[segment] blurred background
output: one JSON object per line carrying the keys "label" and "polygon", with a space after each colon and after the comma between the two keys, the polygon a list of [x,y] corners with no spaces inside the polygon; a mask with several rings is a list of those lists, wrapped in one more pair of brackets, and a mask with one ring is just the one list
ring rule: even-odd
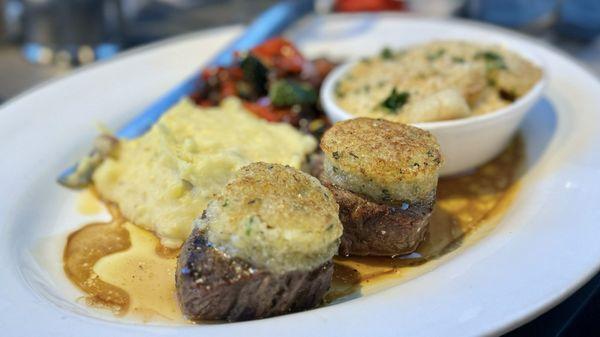
{"label": "blurred background", "polygon": [[[67,73],[78,66],[109,58],[123,50],[187,32],[232,24],[246,23],[278,0],[0,0],[0,102],[5,101],[37,83]],[[316,0],[316,7],[321,12],[403,11],[425,16],[470,18],[514,29],[540,38],[561,48],[590,66],[596,73],[600,75],[600,0]]]}
{"label": "blurred background", "polygon": [[[193,31],[227,25],[247,23],[278,0],[0,0],[0,104],[39,83],[66,74],[80,66],[112,57],[125,50],[166,38]],[[468,18],[509,28],[536,37],[565,51],[600,76],[600,0],[315,0],[315,8],[320,12],[401,11],[423,16]],[[511,332],[509,336],[600,336],[600,323],[597,319],[600,309],[600,276],[597,276],[574,295],[551,311],[523,327]]]}

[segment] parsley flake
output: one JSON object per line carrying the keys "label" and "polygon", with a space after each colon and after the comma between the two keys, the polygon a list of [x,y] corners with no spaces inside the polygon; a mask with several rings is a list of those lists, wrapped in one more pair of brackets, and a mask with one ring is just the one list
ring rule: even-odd
{"label": "parsley flake", "polygon": [[392,59],[394,55],[393,51],[388,47],[386,47],[381,51],[380,56],[382,59],[387,60]]}
{"label": "parsley flake", "polygon": [[395,114],[400,109],[408,102],[410,95],[407,91],[399,92],[394,87],[389,96],[379,104],[384,108],[390,113]]}
{"label": "parsley flake", "polygon": [[508,69],[502,56],[495,52],[491,51],[483,51],[485,52],[480,52],[475,55],[475,59],[482,59],[485,61],[487,70]]}

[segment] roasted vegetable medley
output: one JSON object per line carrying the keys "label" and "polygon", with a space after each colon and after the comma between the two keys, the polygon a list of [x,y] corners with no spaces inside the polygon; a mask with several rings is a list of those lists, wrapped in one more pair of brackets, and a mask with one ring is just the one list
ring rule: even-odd
{"label": "roasted vegetable medley", "polygon": [[246,109],[260,117],[272,122],[287,122],[309,133],[320,136],[328,124],[318,103],[318,90],[324,78],[336,64],[324,58],[310,60],[304,57],[292,43],[280,36],[269,40],[245,53],[237,53],[234,65],[227,67],[210,68],[202,73],[202,86],[192,95],[192,99],[200,106],[214,106],[219,104],[224,97],[231,96],[237,96],[241,98]]}

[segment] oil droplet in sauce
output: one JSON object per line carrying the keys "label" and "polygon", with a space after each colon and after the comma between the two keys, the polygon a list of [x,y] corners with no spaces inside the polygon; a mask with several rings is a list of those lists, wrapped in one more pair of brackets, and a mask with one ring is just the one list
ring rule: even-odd
{"label": "oil droplet in sauce", "polygon": [[[366,257],[334,258],[334,271],[332,285],[324,300],[325,304],[358,296],[364,290],[389,280],[406,280],[421,274],[432,268],[437,258],[461,246],[467,237],[478,237],[470,234],[484,232],[492,228],[511,202],[518,188],[518,174],[524,157],[522,139],[518,137],[497,158],[466,175],[439,179],[436,206],[432,215],[427,236],[416,251],[410,255],[393,258],[379,257]],[[175,273],[178,251],[161,246],[154,234],[125,221],[115,206],[107,203],[114,220],[109,223],[97,223],[88,225],[70,235],[64,252],[64,269],[70,280],[89,295],[85,298],[89,304],[111,309],[118,315],[130,313],[146,321],[155,320],[185,322],[179,309],[175,293]]]}

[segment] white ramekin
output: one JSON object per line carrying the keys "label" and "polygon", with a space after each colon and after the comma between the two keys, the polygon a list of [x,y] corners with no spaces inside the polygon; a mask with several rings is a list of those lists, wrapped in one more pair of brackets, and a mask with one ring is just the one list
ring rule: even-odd
{"label": "white ramekin", "polygon": [[[540,58],[529,52],[518,52],[518,55],[527,59],[542,69],[542,77],[531,90],[511,104],[495,111],[482,115],[452,120],[411,124],[417,127],[427,130],[434,134],[440,144],[444,160],[444,165],[441,170],[440,175],[447,176],[465,172],[487,162],[499,154],[507,145],[518,128],[525,115],[534,104],[540,99],[547,82],[547,74]],[[330,73],[324,81],[320,91],[321,103],[327,115],[333,123],[355,117],[337,105],[334,94],[335,86],[342,75],[359,61],[352,61],[339,66]]]}

